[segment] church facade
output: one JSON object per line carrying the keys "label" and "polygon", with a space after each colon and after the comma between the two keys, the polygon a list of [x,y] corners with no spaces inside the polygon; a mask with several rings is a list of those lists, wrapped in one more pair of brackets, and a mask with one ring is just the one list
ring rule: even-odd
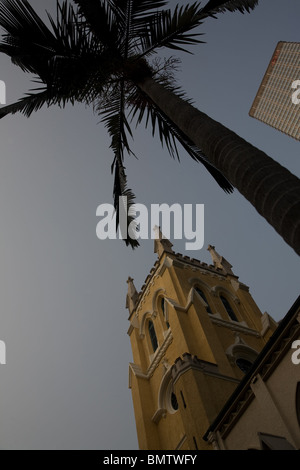
{"label": "church facade", "polygon": [[[272,423],[254,433],[258,441],[240,443],[233,435],[229,444],[229,431],[233,432],[233,417],[242,416],[241,409],[250,410],[249,405],[254,403],[253,397],[245,407],[245,395],[250,393],[244,382],[251,372],[279,326],[267,313],[262,314],[252,298],[248,287],[233,273],[231,264],[210,245],[209,249],[214,264],[209,265],[174,252],[170,241],[161,237],[153,242],[158,258],[145,281],[140,292],[136,291],[133,280],[129,277],[126,305],[129,311],[129,326],[128,333],[131,342],[133,361],[129,365],[129,384],[132,394],[139,448],[147,450],[207,450],[233,448],[262,448],[264,444],[260,431],[267,436]],[[283,436],[292,447],[300,446],[300,442],[287,434]],[[294,372],[296,386],[298,374],[300,381],[300,367],[290,364],[290,371]],[[300,326],[296,319],[296,327],[291,340],[295,341]],[[242,396],[234,396],[244,383]],[[230,401],[238,408],[234,411],[229,407]],[[236,437],[240,436],[241,430],[237,428]],[[223,434],[224,424],[227,437]],[[258,373],[256,384],[260,383]]]}

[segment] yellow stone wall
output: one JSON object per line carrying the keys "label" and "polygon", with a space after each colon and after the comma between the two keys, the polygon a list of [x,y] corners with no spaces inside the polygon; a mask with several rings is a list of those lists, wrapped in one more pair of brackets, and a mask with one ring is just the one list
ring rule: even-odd
{"label": "yellow stone wall", "polygon": [[[171,250],[163,251],[142,288],[135,307],[129,316],[130,326],[128,332],[131,343],[133,360],[129,368],[129,378],[135,414],[139,445],[140,449],[210,449],[209,444],[202,439],[203,435],[244,375],[229,353],[231,347],[243,356],[253,349],[258,353],[263,347],[276,327],[276,323],[267,315],[262,316],[247,288],[236,276],[221,267],[211,266],[175,253]],[[147,325],[150,319],[153,323],[158,343],[157,351],[153,351]],[[231,321],[221,300],[220,294],[226,298],[239,321]],[[197,285],[205,295],[212,313],[208,313],[205,304],[195,289]],[[170,406],[171,389],[175,393],[178,404],[177,412]],[[165,297],[165,315],[162,310],[161,297]]]}

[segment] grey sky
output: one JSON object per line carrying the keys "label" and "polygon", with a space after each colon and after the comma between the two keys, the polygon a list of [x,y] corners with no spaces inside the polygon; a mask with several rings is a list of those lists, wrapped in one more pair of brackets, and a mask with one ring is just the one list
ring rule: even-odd
{"label": "grey sky", "polygon": [[[0,337],[7,346],[7,364],[0,366],[0,449],[137,449],[137,443],[131,395],[128,386],[128,364],[132,359],[128,335],[128,312],[124,309],[128,274],[133,277],[139,291],[154,262],[153,241],[144,241],[134,252],[121,241],[100,241],[96,236],[96,207],[102,203],[112,203],[112,178],[110,171],[112,156],[106,131],[91,109],[79,105],[74,107],[44,109],[27,119],[21,115],[7,117],[0,122],[1,157],[0,164],[1,269],[0,296],[1,300]],[[299,293],[299,257],[238,192],[227,197],[202,166],[195,163],[182,151],[180,163],[173,161],[150,132],[140,128],[135,132],[133,149],[140,160],[129,157],[126,165],[130,187],[134,190],[138,202],[148,206],[152,203],[205,203],[205,244],[204,249],[185,253],[206,262],[211,262],[207,247],[210,242],[232,264],[234,273],[248,286],[261,312],[268,311],[277,321],[285,314]],[[225,14],[207,21],[202,27],[207,43],[193,48],[194,55],[183,55],[179,82],[198,107],[242,136],[299,176],[299,142],[249,117],[248,112],[278,40],[299,41],[300,3],[290,0],[271,0],[262,0],[260,5],[251,15]],[[11,103],[33,87],[28,78],[4,56],[0,54],[0,78],[7,84],[7,103]],[[37,11],[54,10],[55,0],[31,0]],[[175,251],[184,252],[184,240],[174,242]],[[171,51],[161,51],[163,56],[173,55]]]}

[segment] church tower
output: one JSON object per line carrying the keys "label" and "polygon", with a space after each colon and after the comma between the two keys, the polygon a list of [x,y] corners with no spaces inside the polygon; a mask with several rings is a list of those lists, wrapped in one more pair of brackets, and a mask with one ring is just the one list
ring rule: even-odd
{"label": "church tower", "polygon": [[130,325],[128,331],[132,347],[133,361],[129,366],[129,386],[132,393],[139,447],[144,450],[213,450],[213,443],[204,441],[203,436],[241,380],[278,325],[267,313],[262,314],[249,293],[249,288],[233,273],[231,264],[223,257],[219,255],[213,246],[208,247],[214,264],[210,265],[174,252],[170,241],[162,237],[154,241],[154,249],[158,257],[139,294],[136,289],[132,278],[128,278],[128,292],[126,300]]}

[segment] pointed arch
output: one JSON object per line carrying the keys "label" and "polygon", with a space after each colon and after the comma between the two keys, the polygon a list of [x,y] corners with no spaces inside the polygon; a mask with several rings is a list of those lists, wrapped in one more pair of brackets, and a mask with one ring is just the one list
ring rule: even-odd
{"label": "pointed arch", "polygon": [[225,296],[221,294],[220,297],[220,299],[229,317],[232,321],[234,321],[238,322],[238,318],[237,318],[235,313],[231,306],[230,302],[228,300]]}
{"label": "pointed arch", "polygon": [[245,373],[248,371],[258,356],[258,352],[247,344],[239,335],[236,335],[235,343],[230,346],[226,351],[226,355],[227,355],[231,363],[235,364]]}
{"label": "pointed arch", "polygon": [[174,414],[178,409],[178,404],[176,396],[174,390],[172,375],[172,367],[169,367],[164,374],[159,387],[158,394],[158,404],[157,409],[152,419],[157,424],[161,418],[166,416],[167,413]]}
{"label": "pointed arch", "polygon": [[148,332],[149,336],[153,351],[153,354],[158,348],[158,340],[156,334],[155,328],[152,320],[150,319],[148,322]]}
{"label": "pointed arch", "polygon": [[153,313],[154,311],[156,315],[158,311],[159,310],[158,305],[158,299],[161,295],[165,295],[166,294],[166,290],[163,288],[158,288],[154,293],[152,299],[152,305]]}
{"label": "pointed arch", "polygon": [[204,291],[206,291],[210,293],[213,293],[214,288],[213,288],[208,284],[201,279],[197,277],[194,277],[189,279],[189,283],[193,285],[199,284],[199,287],[204,289]]}
{"label": "pointed arch", "polygon": [[140,322],[139,333],[140,338],[143,338],[145,335],[145,327],[147,319],[148,318],[152,318],[153,312],[149,311],[147,311],[143,313],[142,317]]}
{"label": "pointed arch", "polygon": [[197,293],[200,297],[203,302],[206,309],[207,313],[212,314],[212,309],[211,311],[210,305],[207,299],[205,294],[202,289],[200,289],[197,285],[193,287]]}
{"label": "pointed arch", "polygon": [[212,288],[211,291],[214,295],[219,296],[223,293],[226,296],[230,297],[235,304],[239,304],[240,302],[239,298],[233,294],[230,290],[223,286],[217,285]]}

